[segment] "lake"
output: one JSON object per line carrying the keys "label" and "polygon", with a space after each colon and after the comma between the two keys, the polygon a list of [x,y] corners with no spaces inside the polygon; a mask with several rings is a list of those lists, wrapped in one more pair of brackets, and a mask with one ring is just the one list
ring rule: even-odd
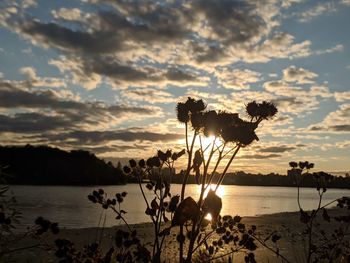
{"label": "lake", "polygon": [[[95,189],[103,188],[111,198],[118,192],[126,191],[128,194],[121,206],[127,211],[126,218],[129,223],[137,223],[148,222],[149,218],[144,213],[146,208],[138,184],[129,184],[120,186],[103,186],[87,187],[65,186],[10,186],[10,193],[16,196],[18,204],[18,210],[22,212],[23,216],[21,221],[23,225],[32,225],[37,216],[42,216],[54,222],[59,222],[60,227],[73,228],[80,228],[102,226],[104,225],[108,227],[119,224],[114,215],[111,211],[102,209],[99,205],[91,203],[86,196]],[[296,202],[297,189],[289,187],[271,187],[249,186],[223,185],[218,190],[218,194],[222,197],[223,203],[222,215],[228,214],[232,215],[251,216],[281,212],[298,211],[297,200]],[[303,188],[301,191],[302,205],[306,210],[314,208],[317,204],[318,200],[318,195],[316,190],[312,188]],[[329,189],[324,196],[324,204],[337,198],[344,196],[350,196],[350,190],[338,189]],[[200,188],[196,185],[188,185],[186,188],[186,195],[198,197]],[[171,191],[174,194],[179,194],[182,186],[174,184]],[[151,192],[145,189],[148,198],[152,199],[153,197]]]}

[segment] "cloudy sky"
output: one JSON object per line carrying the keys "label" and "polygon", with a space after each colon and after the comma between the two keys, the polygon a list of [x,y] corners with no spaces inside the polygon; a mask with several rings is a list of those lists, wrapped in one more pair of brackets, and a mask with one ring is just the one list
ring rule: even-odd
{"label": "cloudy sky", "polygon": [[350,0],[311,1],[305,0],[222,0],[175,1],[63,0],[58,1],[40,0],[0,0],[0,144],[47,144],[67,149],[82,149],[89,150],[108,160],[148,157],[158,149],[182,149],[184,127],[175,120],[175,102],[183,101],[189,96],[205,99],[210,108],[239,112],[245,118],[244,105],[252,100],[270,100],[278,106],[279,113],[272,121],[264,123],[257,132],[260,140],[242,151],[232,169],[259,172],[285,172],[290,160],[308,160],[316,163],[316,168],[328,171],[350,171]]}

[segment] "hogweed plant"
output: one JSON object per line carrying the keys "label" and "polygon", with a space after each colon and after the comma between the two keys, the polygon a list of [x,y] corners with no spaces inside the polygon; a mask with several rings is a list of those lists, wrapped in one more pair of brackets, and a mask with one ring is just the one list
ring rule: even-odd
{"label": "hogweed plant", "polygon": [[[222,111],[206,110],[206,104],[201,100],[196,100],[189,97],[186,102],[181,102],[177,104],[177,119],[185,125],[185,135],[187,158],[187,165],[182,184],[179,208],[175,211],[175,215],[185,213],[183,212],[190,209],[191,213],[181,221],[172,223],[180,226],[179,239],[179,262],[191,262],[195,247],[195,243],[198,239],[202,224],[208,214],[210,214],[212,219],[211,225],[215,228],[222,208],[222,202],[220,197],[216,193],[234,159],[241,148],[246,147],[259,139],[255,132],[261,122],[270,119],[277,113],[277,109],[272,103],[266,102],[258,103],[254,101],[246,104],[246,111],[251,120],[247,121],[239,117],[238,113],[233,113]],[[186,198],[186,185],[191,172],[194,172],[197,184],[201,187],[199,198],[197,202],[191,197]],[[184,226],[187,221],[191,221],[190,230],[186,230],[190,240],[187,249],[187,254],[184,258],[184,234],[185,230]],[[212,142],[207,145],[203,145],[203,137],[213,136]],[[222,164],[224,168],[220,175],[217,173],[218,169]],[[217,183],[214,189],[210,188],[213,182]],[[195,141],[199,141],[199,148],[195,147]],[[209,187],[209,191],[206,197],[205,194]]]}
{"label": "hogweed plant", "polygon": [[[179,262],[192,262],[194,253],[199,261],[208,261],[219,258],[225,255],[215,256],[224,246],[230,244],[231,250],[227,255],[237,252],[242,252],[246,254],[245,261],[250,262],[255,262],[253,251],[257,248],[253,236],[256,226],[249,229],[239,221],[242,219],[238,216],[220,216],[222,205],[222,199],[217,195],[217,191],[239,150],[259,140],[255,132],[261,122],[270,119],[277,113],[277,109],[272,103],[266,102],[258,103],[254,101],[246,104],[246,112],[250,119],[247,121],[240,118],[238,114],[222,111],[206,110],[207,106],[203,100],[188,98],[186,102],[178,102],[176,109],[178,121],[185,125],[185,149],[179,152],[174,152],[170,150],[163,151],[159,150],[156,155],[145,160],[136,161],[132,158],[128,165],[123,168],[125,174],[132,175],[137,178],[140,190],[146,205],[145,214],[149,216],[154,228],[154,240],[151,253],[143,245],[142,252],[150,256],[152,262],[160,262],[166,237],[170,235],[172,228],[178,227],[179,229],[176,239],[179,244]],[[101,204],[105,208],[112,208],[117,215],[117,219],[123,220],[127,227],[132,230],[123,217],[124,210],[116,209],[116,205],[121,203],[116,194],[116,199],[108,199],[101,190],[92,193],[89,197],[90,201]],[[183,178],[180,195],[171,195],[171,179],[175,172],[174,163],[186,153],[187,157],[186,168],[182,174]],[[200,187],[200,193],[197,202],[190,196],[186,196],[186,187],[189,178],[194,173],[195,180]],[[205,137],[210,136],[214,139],[208,145],[204,145]],[[146,199],[146,191],[150,191],[155,197],[151,200]],[[163,168],[167,168],[172,173],[169,177],[163,174]],[[220,175],[217,170],[223,165],[223,170]],[[142,184],[144,179],[148,180],[147,185]],[[215,182],[216,186],[212,190],[211,185]],[[133,252],[134,256],[139,254],[137,250]],[[211,221],[205,218],[209,215],[211,216]],[[147,262],[147,257],[143,257],[144,261]]]}

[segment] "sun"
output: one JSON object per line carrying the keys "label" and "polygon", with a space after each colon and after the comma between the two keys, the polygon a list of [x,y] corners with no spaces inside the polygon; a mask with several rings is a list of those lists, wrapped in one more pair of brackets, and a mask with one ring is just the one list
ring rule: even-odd
{"label": "sun", "polygon": [[211,136],[205,137],[203,136],[201,139],[203,147],[205,148],[209,145],[210,145],[214,142],[216,137],[213,135],[209,135]]}
{"label": "sun", "polygon": [[[213,135],[211,135],[207,137],[203,136],[202,136],[200,141],[198,138],[197,143],[197,144],[199,148],[202,143],[202,145],[204,152],[204,156],[206,159],[209,155],[209,151],[210,152],[212,147],[212,143],[214,142],[216,137]],[[201,140],[201,143],[200,142]]]}

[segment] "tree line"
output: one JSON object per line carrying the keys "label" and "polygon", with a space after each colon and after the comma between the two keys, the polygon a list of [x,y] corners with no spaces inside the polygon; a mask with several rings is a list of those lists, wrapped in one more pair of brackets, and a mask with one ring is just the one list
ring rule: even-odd
{"label": "tree line", "polygon": [[92,153],[82,150],[65,151],[60,149],[47,146],[39,146],[27,145],[25,146],[0,146],[0,166],[7,175],[6,182],[10,184],[54,185],[106,185],[123,184],[127,181],[121,169],[113,166],[111,162],[107,162],[97,157]]}

